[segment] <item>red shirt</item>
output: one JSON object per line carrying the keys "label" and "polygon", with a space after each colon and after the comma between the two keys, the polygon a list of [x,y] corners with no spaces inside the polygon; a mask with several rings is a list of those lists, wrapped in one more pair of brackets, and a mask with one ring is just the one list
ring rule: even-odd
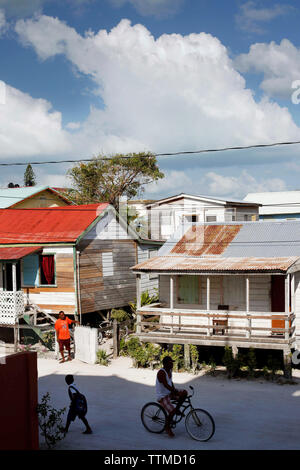
{"label": "red shirt", "polygon": [[60,319],[58,319],[55,323],[55,328],[58,333],[58,339],[63,339],[61,340],[69,339],[70,337],[69,327],[68,325],[73,323],[74,322],[67,317],[64,320]]}

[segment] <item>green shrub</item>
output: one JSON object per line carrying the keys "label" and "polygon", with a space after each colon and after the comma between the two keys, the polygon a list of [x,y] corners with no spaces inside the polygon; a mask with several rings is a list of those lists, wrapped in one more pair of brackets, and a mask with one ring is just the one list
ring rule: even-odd
{"label": "green shrub", "polygon": [[214,375],[216,368],[216,364],[215,360],[213,356],[211,356],[208,363],[209,369],[209,373],[212,375]]}
{"label": "green shrub", "polygon": [[46,444],[48,448],[52,448],[61,440],[65,437],[64,428],[62,421],[62,416],[67,408],[57,410],[50,405],[50,394],[46,393],[42,398],[40,403],[38,404],[37,409],[39,426],[41,430],[41,433],[45,440]]}
{"label": "green shrub", "polygon": [[119,323],[128,320],[130,317],[129,313],[124,310],[120,309],[112,309],[111,312],[111,317],[112,319],[116,319]]}
{"label": "green shrub", "polygon": [[190,345],[190,350],[191,364],[191,368],[193,373],[196,374],[198,366],[199,356],[199,354],[197,346],[193,345]]}
{"label": "green shrub", "polygon": [[42,335],[42,339],[45,345],[49,350],[53,351],[55,346],[55,332],[53,331],[47,331]]}
{"label": "green shrub", "polygon": [[174,363],[173,366],[173,370],[176,372],[184,366],[184,358],[182,353],[183,347],[180,345],[173,345],[172,351],[164,350],[160,357],[161,364],[164,357],[169,356],[173,359]]}
{"label": "green shrub", "polygon": [[225,346],[225,352],[223,358],[223,362],[226,368],[228,378],[236,377],[239,373],[240,372],[240,368],[243,364],[243,357],[241,354],[237,354],[237,356],[233,357],[232,349],[228,346]]}
{"label": "green shrub", "polygon": [[271,379],[274,380],[277,371],[281,370],[281,365],[279,361],[271,355],[269,355],[267,359],[267,367],[271,374]]}
{"label": "green shrub", "polygon": [[99,349],[96,354],[97,354],[97,363],[101,365],[108,366],[109,360],[108,361],[108,356],[106,351],[102,349]]}
{"label": "green shrub", "polygon": [[249,350],[247,356],[247,367],[249,374],[250,377],[253,377],[257,366],[256,356],[255,351],[253,348],[249,348]]}

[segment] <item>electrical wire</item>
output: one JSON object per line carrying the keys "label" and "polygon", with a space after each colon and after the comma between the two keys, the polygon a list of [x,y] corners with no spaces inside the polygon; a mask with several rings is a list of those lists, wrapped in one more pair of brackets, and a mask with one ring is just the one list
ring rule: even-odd
{"label": "electrical wire", "polygon": [[[236,146],[219,148],[207,149],[202,149],[194,151],[181,151],[177,152],[155,153],[149,152],[149,154],[141,155],[138,155],[142,158],[151,158],[152,156],[159,157],[173,156],[188,155],[192,155],[206,153],[222,152],[226,151],[241,150],[264,148],[269,148],[277,146],[282,146],[295,145],[300,144],[300,141],[288,141],[286,142],[278,142],[267,144],[256,144],[245,146]],[[31,162],[22,162],[4,163],[0,163],[0,166],[15,166],[36,165],[55,164],[68,163],[72,163],[89,162],[95,160],[95,158],[84,158],[79,159],[75,160],[57,160],[53,161]],[[130,154],[125,155],[120,155],[119,158],[122,159],[127,159],[134,158],[137,156]],[[115,156],[109,157],[103,157],[99,156],[98,159],[103,160],[112,160],[116,158]]]}

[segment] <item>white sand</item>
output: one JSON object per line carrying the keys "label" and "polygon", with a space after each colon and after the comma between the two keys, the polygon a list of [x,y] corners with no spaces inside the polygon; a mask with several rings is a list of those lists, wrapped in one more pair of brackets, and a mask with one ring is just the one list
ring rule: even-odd
{"label": "white sand", "polygon": [[185,373],[174,373],[173,382],[186,388],[190,385],[195,387],[194,406],[206,409],[213,415],[216,425],[216,433],[208,443],[200,443],[191,439],[186,432],[183,420],[175,430],[176,437],[172,439],[165,434],[159,435],[151,434],[144,429],[140,417],[141,408],[147,401],[155,401],[155,382],[156,372],[149,369],[134,369],[129,358],[120,358],[111,362],[110,366],[90,365],[75,360],[61,364],[54,359],[38,359],[39,383],[39,397],[50,391],[53,406],[59,408],[68,407],[69,401],[64,378],[66,374],[74,374],[77,387],[87,396],[89,406],[87,418],[93,430],[93,435],[83,435],[84,426],[79,419],[72,423],[67,437],[57,445],[57,449],[103,449],[108,450],[125,449],[129,450],[142,449],[188,450],[221,449],[300,449],[300,380],[296,379],[297,385],[280,385],[262,380],[230,380],[219,377],[197,376]]}

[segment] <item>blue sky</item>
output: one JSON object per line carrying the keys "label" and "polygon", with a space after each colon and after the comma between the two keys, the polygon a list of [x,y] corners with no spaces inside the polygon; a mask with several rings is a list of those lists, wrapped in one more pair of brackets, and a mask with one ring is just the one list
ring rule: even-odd
{"label": "blue sky", "polygon": [[[295,140],[300,140],[300,105],[292,101],[292,83],[300,79],[300,40],[298,31],[300,9],[294,1],[191,0],[53,0],[0,0],[0,85],[0,158],[2,162],[59,160],[92,156],[98,153],[126,152],[148,150],[155,152],[179,151]],[[190,156],[159,158],[159,164],[167,177],[158,184],[149,186],[143,196],[154,199],[183,192],[242,198],[249,192],[300,189],[298,182],[300,173],[299,146],[260,150],[238,151]],[[68,166],[62,164],[35,167],[39,183],[57,186],[68,184],[65,175]],[[5,186],[10,180],[22,184],[23,168],[10,167],[1,172],[0,185]]]}

